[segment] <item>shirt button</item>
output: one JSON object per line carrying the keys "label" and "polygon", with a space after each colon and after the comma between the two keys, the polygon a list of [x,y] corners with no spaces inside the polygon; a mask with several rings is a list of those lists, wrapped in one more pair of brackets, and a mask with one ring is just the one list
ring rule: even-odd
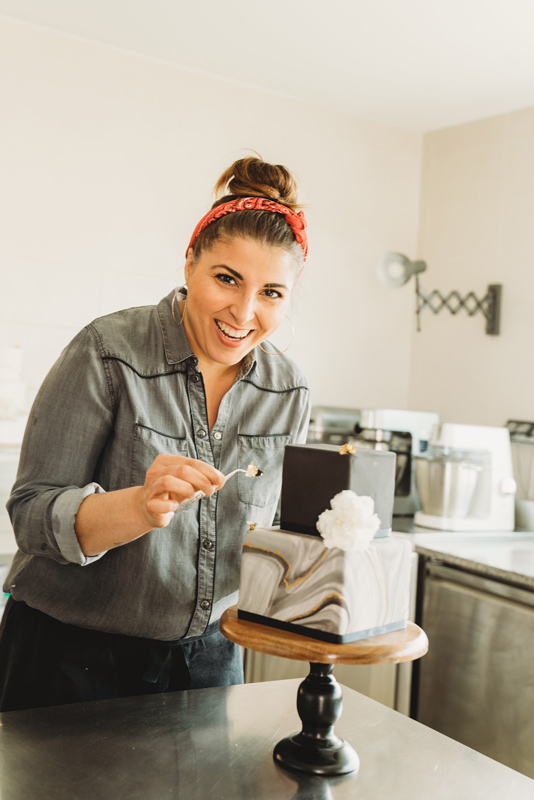
{"label": "shirt button", "polygon": [[218,431],[214,433],[214,437],[216,440],[220,440],[222,437],[222,433]]}
{"label": "shirt button", "polygon": [[198,382],[199,380],[200,379],[198,374],[194,374],[191,376],[191,380],[194,382]]}
{"label": "shirt button", "polygon": [[198,429],[197,434],[200,438],[204,438],[206,435],[206,431],[203,429]]}
{"label": "shirt button", "polygon": [[200,606],[202,610],[209,610],[211,606],[211,602],[208,600],[205,599],[201,601]]}
{"label": "shirt button", "polygon": [[204,549],[209,551],[213,550],[214,546],[214,545],[213,541],[207,539],[203,540],[202,545]]}

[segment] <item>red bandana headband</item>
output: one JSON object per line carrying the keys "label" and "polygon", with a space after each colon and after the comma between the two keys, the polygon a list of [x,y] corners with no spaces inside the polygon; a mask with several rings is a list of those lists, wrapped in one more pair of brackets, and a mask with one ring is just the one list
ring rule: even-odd
{"label": "red bandana headband", "polygon": [[307,222],[303,211],[296,213],[288,207],[274,201],[261,197],[241,197],[212,208],[198,223],[191,238],[186,254],[193,245],[200,234],[209,224],[232,212],[247,210],[265,210],[284,215],[287,221],[303,251],[305,264],[308,251],[308,241],[305,229]]}

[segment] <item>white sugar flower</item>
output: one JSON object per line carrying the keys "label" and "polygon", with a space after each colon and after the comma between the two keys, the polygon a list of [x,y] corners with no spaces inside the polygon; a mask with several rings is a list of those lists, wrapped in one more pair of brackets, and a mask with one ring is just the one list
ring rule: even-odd
{"label": "white sugar flower", "polygon": [[319,515],[317,523],[317,528],[324,539],[324,543],[327,548],[337,547],[344,550],[365,550],[373,539],[380,526],[379,516],[374,511],[374,502],[372,498],[367,496],[359,496],[351,490],[344,490],[336,495],[331,501],[331,510],[326,510]]}

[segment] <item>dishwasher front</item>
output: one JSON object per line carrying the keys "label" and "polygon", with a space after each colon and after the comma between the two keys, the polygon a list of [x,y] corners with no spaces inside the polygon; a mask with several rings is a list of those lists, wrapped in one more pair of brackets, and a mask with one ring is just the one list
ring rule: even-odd
{"label": "dishwasher front", "polygon": [[430,645],[428,654],[418,663],[414,685],[412,715],[420,722],[534,779],[534,592],[421,558],[422,576],[420,587],[422,598],[420,624],[427,634]]}

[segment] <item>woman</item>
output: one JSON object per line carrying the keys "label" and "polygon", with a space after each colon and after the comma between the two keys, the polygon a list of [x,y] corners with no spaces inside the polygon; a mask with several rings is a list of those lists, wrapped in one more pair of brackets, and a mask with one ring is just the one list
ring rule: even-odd
{"label": "woman", "polygon": [[[236,602],[242,540],[248,519],[269,527],[277,516],[284,445],[305,440],[309,411],[309,394],[304,377],[288,359],[263,343],[281,325],[308,251],[304,216],[296,213],[296,186],[287,169],[247,157],[233,164],[217,181],[216,193],[227,193],[198,224],[187,251],[185,270],[187,286],[152,306],[124,310],[96,320],[81,331],[62,354],[44,382],[30,414],[18,474],[8,505],[19,548],[3,590],[10,593],[0,633],[0,709],[7,710],[242,682],[240,651],[220,634],[217,624],[223,611]],[[225,475],[252,462],[264,472],[257,479],[240,472],[225,485]],[[205,496],[184,511],[177,506],[200,490]]]}

